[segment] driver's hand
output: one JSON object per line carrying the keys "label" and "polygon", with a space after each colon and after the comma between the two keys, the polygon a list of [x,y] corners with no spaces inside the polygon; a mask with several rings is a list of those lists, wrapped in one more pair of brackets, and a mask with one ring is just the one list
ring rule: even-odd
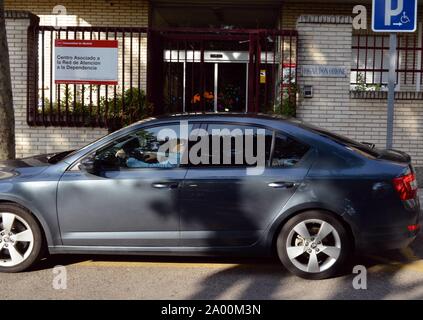
{"label": "driver's hand", "polygon": [[156,153],[152,152],[147,152],[149,153],[145,153],[145,161],[150,162],[157,160],[157,156]]}
{"label": "driver's hand", "polygon": [[126,152],[122,149],[121,149],[117,151],[115,155],[116,158],[125,159],[126,159]]}

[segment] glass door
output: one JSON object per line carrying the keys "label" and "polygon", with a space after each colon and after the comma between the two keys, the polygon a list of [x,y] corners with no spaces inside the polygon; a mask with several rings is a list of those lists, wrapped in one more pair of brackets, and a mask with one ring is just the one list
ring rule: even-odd
{"label": "glass door", "polygon": [[230,63],[218,63],[217,90],[217,108],[216,112],[245,112],[247,105],[247,63],[239,63],[234,62]]}
{"label": "glass door", "polygon": [[166,50],[164,67],[165,75],[163,83],[165,109],[170,112],[247,112],[248,108],[248,79],[249,75],[248,52],[240,51],[206,51],[201,59],[201,51],[188,51]]}
{"label": "glass door", "polygon": [[203,63],[192,62],[186,63],[185,78],[185,112],[214,112],[215,88],[215,66],[211,63]]}

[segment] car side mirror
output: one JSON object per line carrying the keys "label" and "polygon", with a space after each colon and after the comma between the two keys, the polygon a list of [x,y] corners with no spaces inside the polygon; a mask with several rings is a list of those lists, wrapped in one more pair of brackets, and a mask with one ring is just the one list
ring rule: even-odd
{"label": "car side mirror", "polygon": [[78,168],[82,171],[84,171],[90,173],[94,173],[96,170],[96,162],[94,157],[89,157],[84,159],[83,159],[78,166]]}

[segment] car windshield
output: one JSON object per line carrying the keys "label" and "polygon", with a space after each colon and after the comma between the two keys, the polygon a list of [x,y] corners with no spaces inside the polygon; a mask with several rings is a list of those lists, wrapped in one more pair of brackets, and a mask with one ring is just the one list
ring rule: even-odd
{"label": "car windshield", "polygon": [[49,164],[55,164],[66,158],[68,156],[76,152],[74,151],[76,150],[69,150],[71,151],[66,151],[55,154],[48,158],[48,160],[47,160]]}
{"label": "car windshield", "polygon": [[[53,164],[71,157],[75,155],[77,153],[85,149],[86,149],[95,144],[103,139],[107,138],[111,134],[106,134],[106,135],[99,138],[79,149],[68,151],[62,152],[54,155],[47,161],[52,164]],[[136,126],[144,122],[146,122],[150,120],[154,120],[156,118],[146,118],[146,119],[136,122],[119,130],[114,132],[113,134],[119,134],[119,132],[125,129],[131,128]]]}
{"label": "car windshield", "polygon": [[77,153],[78,152],[96,143],[106,137],[108,136],[106,135],[94,141],[79,149],[67,151],[62,152],[55,154],[48,159],[48,163],[53,164],[55,164],[61,161],[71,157]]}

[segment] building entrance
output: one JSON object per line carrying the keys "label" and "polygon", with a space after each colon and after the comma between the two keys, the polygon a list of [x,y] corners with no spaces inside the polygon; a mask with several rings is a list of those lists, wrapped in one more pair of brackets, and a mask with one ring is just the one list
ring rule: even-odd
{"label": "building entrance", "polygon": [[265,112],[273,110],[284,103],[287,98],[295,102],[296,64],[296,55],[297,39],[295,31],[266,30],[174,29],[169,31],[163,30],[151,31],[149,38],[150,43],[149,88],[150,98],[156,109],[163,108],[163,113],[194,112]]}

